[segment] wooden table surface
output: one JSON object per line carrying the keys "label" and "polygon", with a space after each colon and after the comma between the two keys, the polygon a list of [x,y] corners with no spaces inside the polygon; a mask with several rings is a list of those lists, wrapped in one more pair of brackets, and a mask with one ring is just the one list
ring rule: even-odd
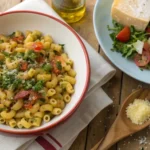
{"label": "wooden table surface", "polygon": [[[133,90],[142,87],[150,87],[150,86],[134,79],[125,74],[118,69],[116,68],[117,72],[115,76],[108,83],[103,86],[103,88],[105,91],[110,97],[114,101],[113,105],[106,108],[97,115],[92,121],[79,135],[71,147],[70,150],[90,150],[104,135],[114,120],[116,116],[119,109],[119,107],[122,102],[132,91]],[[87,10],[86,14],[82,20],[78,22],[71,25],[79,34],[93,46],[97,52],[104,57],[107,61],[111,63],[106,57],[103,52],[99,45],[95,36],[93,26],[92,19],[93,11],[96,0],[87,0],[86,2],[87,8],[86,6]],[[109,149],[112,150],[150,150],[150,135],[149,137],[150,128],[148,128],[119,142],[111,148]],[[0,11],[2,12],[16,5],[22,1],[23,0],[0,0]],[[52,0],[46,0],[49,5],[50,5],[51,1]],[[142,141],[146,141],[147,142],[142,143]],[[143,147],[144,149],[141,148]]]}

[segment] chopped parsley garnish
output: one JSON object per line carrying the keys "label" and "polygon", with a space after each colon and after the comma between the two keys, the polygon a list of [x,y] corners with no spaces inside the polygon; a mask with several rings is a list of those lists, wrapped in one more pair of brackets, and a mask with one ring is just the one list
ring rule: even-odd
{"label": "chopped parsley garnish", "polygon": [[13,38],[15,36],[15,32],[14,32],[8,36],[11,38]]}
{"label": "chopped parsley garnish", "polygon": [[59,44],[62,48],[63,51],[64,49],[65,44]]}
{"label": "chopped parsley garnish", "polygon": [[47,63],[43,65],[42,68],[47,72],[51,72],[52,70],[52,65],[49,63]]}
{"label": "chopped parsley garnish", "polygon": [[11,87],[12,90],[14,90],[18,88],[20,87],[18,86],[22,83],[21,79],[16,78],[12,84]]}
{"label": "chopped parsley garnish", "polygon": [[18,53],[16,53],[15,57],[18,58],[23,58],[24,57],[24,53],[20,52]]}
{"label": "chopped parsley garnish", "polygon": [[19,84],[21,83],[20,79],[18,79],[14,76],[16,76],[16,72],[7,72],[3,74],[2,74],[0,78],[1,78],[0,81],[1,82],[0,86],[5,89],[12,88],[12,89],[16,89]]}
{"label": "chopped parsley garnish", "polygon": [[3,43],[5,42],[2,40],[0,40],[0,44]]}
{"label": "chopped parsley garnish", "polygon": [[3,61],[0,61],[0,66],[1,66],[5,63]]}
{"label": "chopped parsley garnish", "polygon": [[7,57],[11,56],[10,55],[8,52],[4,51],[1,53],[3,54]]}
{"label": "chopped parsley garnish", "polygon": [[58,51],[54,50],[53,53],[54,51],[55,55],[58,55],[59,57],[60,53]]}
{"label": "chopped parsley garnish", "polygon": [[37,56],[36,52],[32,51],[34,50],[30,50],[25,54],[24,59],[26,60],[34,62],[36,60]]}
{"label": "chopped parsley garnish", "polygon": [[62,70],[62,66],[60,61],[58,61],[57,60],[56,65],[58,69],[58,70]]}
{"label": "chopped parsley garnish", "polygon": [[24,84],[23,85],[24,89],[27,90],[31,89],[35,84],[35,80],[31,79],[32,80],[26,80]]}
{"label": "chopped parsley garnish", "polygon": [[0,108],[0,112],[8,109],[6,108]]}
{"label": "chopped parsley garnish", "polygon": [[39,91],[42,90],[43,86],[44,88],[44,82],[40,80],[41,81],[38,81],[33,87],[34,92],[35,91]]}

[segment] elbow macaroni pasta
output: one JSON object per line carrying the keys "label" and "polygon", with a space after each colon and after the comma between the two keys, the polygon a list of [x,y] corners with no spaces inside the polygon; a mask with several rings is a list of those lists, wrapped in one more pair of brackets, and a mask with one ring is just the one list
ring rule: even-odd
{"label": "elbow macaroni pasta", "polygon": [[0,75],[0,82],[1,80],[0,89],[0,124],[8,125],[13,128],[26,128],[39,127],[43,122],[47,123],[56,116],[60,115],[65,107],[67,103],[71,102],[71,97],[74,92],[74,86],[76,83],[76,78],[75,80],[76,73],[74,69],[73,70],[74,63],[64,51],[64,45],[62,44],[55,43],[53,39],[50,35],[44,35],[38,30],[31,31],[27,30],[25,35],[19,31],[14,32],[10,35],[0,35]]}

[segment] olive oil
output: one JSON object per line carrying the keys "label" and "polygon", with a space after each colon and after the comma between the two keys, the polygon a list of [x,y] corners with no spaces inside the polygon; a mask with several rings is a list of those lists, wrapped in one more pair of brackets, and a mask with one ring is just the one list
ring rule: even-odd
{"label": "olive oil", "polygon": [[73,23],[78,21],[84,16],[86,9],[85,4],[85,0],[53,0],[52,3],[52,7],[64,20],[68,23]]}

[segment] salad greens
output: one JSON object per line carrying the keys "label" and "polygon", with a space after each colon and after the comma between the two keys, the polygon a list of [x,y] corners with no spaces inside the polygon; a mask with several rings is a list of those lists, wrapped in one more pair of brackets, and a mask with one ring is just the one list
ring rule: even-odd
{"label": "salad greens", "polygon": [[108,25],[107,27],[110,32],[110,36],[113,41],[113,48],[110,50],[115,51],[122,53],[122,56],[128,58],[132,57],[136,52],[137,54],[135,47],[134,48],[134,43],[138,41],[139,39],[139,41],[143,41],[143,42],[147,41],[147,33],[144,32],[146,31],[138,31],[133,27],[135,26],[131,26],[130,29],[131,34],[130,39],[129,41],[124,43],[119,41],[119,40],[116,39],[117,34],[125,27],[115,21],[113,21],[113,28]]}

